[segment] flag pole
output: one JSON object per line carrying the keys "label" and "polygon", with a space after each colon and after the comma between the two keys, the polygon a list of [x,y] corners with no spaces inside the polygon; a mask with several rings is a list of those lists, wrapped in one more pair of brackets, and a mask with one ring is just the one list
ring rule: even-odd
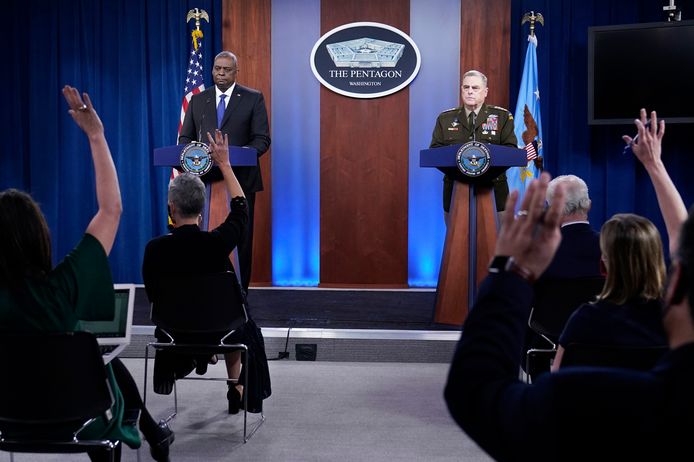
{"label": "flag pole", "polygon": [[510,190],[518,190],[521,199],[531,179],[539,177],[543,167],[543,151],[540,109],[540,94],[539,89],[536,51],[538,42],[535,32],[538,23],[544,26],[544,19],[541,13],[532,11],[522,15],[521,24],[529,23],[530,29],[528,37],[528,43],[514,117],[515,123],[515,132],[518,142],[518,147],[525,150],[528,163],[525,167],[512,167],[507,172],[507,179]]}

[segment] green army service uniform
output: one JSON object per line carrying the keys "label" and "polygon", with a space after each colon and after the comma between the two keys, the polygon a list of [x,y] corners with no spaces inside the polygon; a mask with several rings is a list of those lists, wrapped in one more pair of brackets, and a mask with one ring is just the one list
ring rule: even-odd
{"label": "green army service uniform", "polygon": [[[517,139],[514,132],[514,126],[513,115],[506,109],[496,106],[483,104],[480,109],[475,121],[474,131],[475,135],[475,140],[480,142],[517,148]],[[473,131],[466,115],[465,108],[462,106],[442,112],[438,117],[433,132],[430,148],[438,147],[455,144],[461,144],[473,140]],[[509,190],[505,172],[493,180],[496,206],[498,212],[504,210]],[[449,212],[454,179],[444,175],[443,201],[444,211]]]}

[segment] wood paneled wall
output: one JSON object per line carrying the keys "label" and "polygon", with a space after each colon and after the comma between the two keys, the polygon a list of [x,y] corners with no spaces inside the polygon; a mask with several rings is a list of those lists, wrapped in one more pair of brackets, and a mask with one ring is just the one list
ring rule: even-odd
{"label": "wood paneled wall", "polygon": [[509,99],[510,43],[510,26],[511,0],[461,0],[461,36],[460,55],[461,75],[468,70],[475,69],[485,74],[488,78],[489,93],[486,102],[494,105],[498,105],[508,109]]}
{"label": "wood paneled wall", "polygon": [[[320,172],[320,284],[326,286],[403,287],[407,285],[408,171],[409,88],[379,99],[356,99],[343,96],[321,87]],[[460,57],[461,73],[473,68],[484,72],[489,79],[488,103],[509,107],[510,0],[461,0],[461,36]],[[239,57],[239,83],[264,91],[269,112],[271,105],[271,0],[223,0],[223,45]],[[409,0],[321,0],[321,34],[346,23],[361,21],[379,22],[391,25],[409,34]],[[257,194],[254,243],[254,262],[252,280],[253,285],[269,285],[272,277],[271,240],[271,155],[269,151],[260,159],[265,191]]]}
{"label": "wood paneled wall", "polygon": [[[225,50],[233,52],[238,58],[239,72],[236,80],[242,85],[257,89],[263,92],[269,117],[271,122],[271,0],[224,0],[223,5],[223,23],[222,42]],[[271,149],[261,157],[260,165],[265,190],[256,194],[253,252],[253,263],[251,281],[254,285],[270,285],[272,280],[272,269],[271,240],[272,235],[271,214],[272,179],[271,174]]]}
{"label": "wood paneled wall", "polygon": [[[320,168],[320,286],[360,286],[405,287],[407,283],[407,194],[408,164],[409,88],[379,99],[359,99],[346,97],[321,87]],[[409,33],[409,0],[321,0],[321,34],[346,23],[361,21],[382,22]]]}

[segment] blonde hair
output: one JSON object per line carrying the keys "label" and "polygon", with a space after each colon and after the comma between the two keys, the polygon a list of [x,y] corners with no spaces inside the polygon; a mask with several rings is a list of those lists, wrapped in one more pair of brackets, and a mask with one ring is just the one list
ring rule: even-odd
{"label": "blonde hair", "polygon": [[662,241],[658,230],[650,220],[634,214],[616,214],[602,226],[600,234],[600,246],[603,258],[607,267],[607,275],[604,287],[598,298],[607,300],[617,304],[622,304],[631,299],[638,298],[652,300],[661,297],[666,274]]}

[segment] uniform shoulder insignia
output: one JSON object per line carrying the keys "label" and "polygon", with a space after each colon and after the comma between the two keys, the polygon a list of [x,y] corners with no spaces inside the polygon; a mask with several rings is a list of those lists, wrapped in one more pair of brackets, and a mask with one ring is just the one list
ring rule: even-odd
{"label": "uniform shoulder insignia", "polygon": [[511,112],[502,107],[493,105],[488,105],[488,108],[504,112],[508,113]]}
{"label": "uniform shoulder insignia", "polygon": [[456,107],[454,107],[443,111],[441,114],[447,113],[450,112],[456,111],[460,108]]}

